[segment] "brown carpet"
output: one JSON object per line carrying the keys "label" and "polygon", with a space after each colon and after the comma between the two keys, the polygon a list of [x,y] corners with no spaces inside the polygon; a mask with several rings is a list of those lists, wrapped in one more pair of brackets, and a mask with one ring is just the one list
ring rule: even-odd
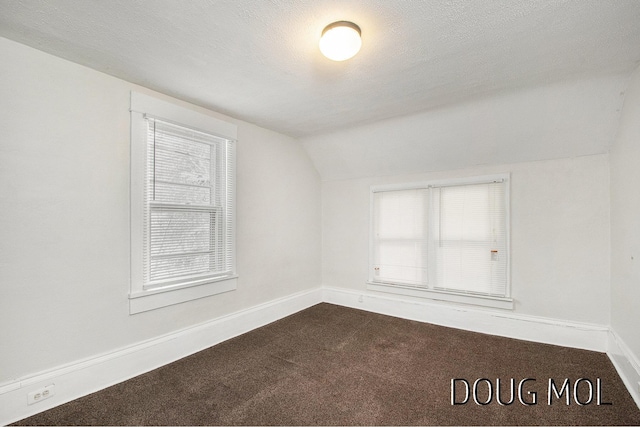
{"label": "brown carpet", "polygon": [[[125,382],[23,420],[15,425],[458,425],[640,425],[640,412],[605,354],[492,336],[405,320],[327,304],[321,304]],[[488,405],[475,404],[472,393],[467,404],[451,405],[451,381],[454,377],[465,379],[472,385],[477,378],[501,379],[502,402],[510,401],[509,380],[514,377],[516,396],[513,404],[501,406],[494,397]],[[560,390],[565,377],[573,384],[580,378],[578,400],[583,403],[589,402],[589,382],[594,385],[591,403],[583,406],[576,403],[572,392],[570,405],[566,405],[566,392],[548,406],[547,391],[550,377]],[[523,402],[533,402],[531,392],[537,393],[537,405],[523,405],[517,397],[517,385],[524,378],[536,379],[523,384]],[[476,398],[482,403],[489,398],[487,381],[480,381]],[[464,384],[459,381],[456,390],[458,403],[465,398]],[[597,405],[596,387],[598,377],[601,382],[601,405]]]}

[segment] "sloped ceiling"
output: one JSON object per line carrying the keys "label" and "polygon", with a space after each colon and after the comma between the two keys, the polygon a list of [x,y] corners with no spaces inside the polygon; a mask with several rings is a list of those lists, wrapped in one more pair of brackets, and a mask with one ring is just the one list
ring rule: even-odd
{"label": "sloped ceiling", "polygon": [[470,100],[412,115],[389,119],[321,135],[306,137],[300,140],[324,181],[375,176],[402,175],[425,172],[460,169],[483,165],[504,165],[512,163],[574,157],[606,153],[612,144],[617,132],[628,76],[618,74],[595,78],[575,79],[521,89]]}
{"label": "sloped ceiling", "polygon": [[[640,1],[634,0],[503,0],[394,1],[380,0],[260,0],[15,0],[0,2],[0,35],[135,83],[295,137],[310,137],[400,116],[409,115],[487,95],[571,79],[587,79],[607,75],[628,76],[640,61]],[[362,28],[363,48],[356,57],[343,63],[331,62],[320,55],[316,42],[324,26],[336,20],[352,20]]]}

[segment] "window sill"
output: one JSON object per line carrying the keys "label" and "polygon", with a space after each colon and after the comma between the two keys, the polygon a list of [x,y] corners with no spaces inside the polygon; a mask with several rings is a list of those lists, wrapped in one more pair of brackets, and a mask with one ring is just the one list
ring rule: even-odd
{"label": "window sill", "polygon": [[132,293],[129,296],[129,310],[130,314],[134,314],[152,310],[163,307],[197,299],[230,291],[235,290],[237,286],[237,276],[221,279],[215,279],[202,284],[186,287],[156,289]]}
{"label": "window sill", "polygon": [[367,289],[375,291],[383,292],[422,298],[481,306],[502,309],[512,310],[514,306],[512,298],[505,298],[477,295],[461,294],[450,292],[406,286],[372,282],[367,283]]}

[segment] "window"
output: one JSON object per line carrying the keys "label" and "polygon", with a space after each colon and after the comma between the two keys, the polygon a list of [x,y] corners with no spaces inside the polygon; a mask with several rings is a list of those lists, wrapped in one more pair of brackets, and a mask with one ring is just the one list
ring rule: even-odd
{"label": "window", "polygon": [[373,187],[371,198],[371,232],[369,289],[457,302],[470,303],[502,308],[512,308],[509,285],[508,214],[508,174],[460,180],[406,185]]}
{"label": "window", "polygon": [[427,256],[428,250],[427,230],[428,226],[428,189],[408,189],[406,190],[380,191],[373,193],[373,219],[374,281],[378,282],[426,286],[428,282]]}
{"label": "window", "polygon": [[132,127],[131,142],[131,233],[132,266],[131,274],[130,312],[135,313],[232,290],[236,287],[235,258],[235,126],[188,109],[137,93],[132,93],[131,110]]}

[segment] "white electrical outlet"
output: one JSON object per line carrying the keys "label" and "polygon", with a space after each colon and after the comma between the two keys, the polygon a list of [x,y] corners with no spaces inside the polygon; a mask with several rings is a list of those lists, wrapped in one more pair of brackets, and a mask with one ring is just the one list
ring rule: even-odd
{"label": "white electrical outlet", "polygon": [[40,401],[47,399],[51,397],[55,394],[55,384],[51,384],[46,386],[27,394],[27,402],[29,406]]}

